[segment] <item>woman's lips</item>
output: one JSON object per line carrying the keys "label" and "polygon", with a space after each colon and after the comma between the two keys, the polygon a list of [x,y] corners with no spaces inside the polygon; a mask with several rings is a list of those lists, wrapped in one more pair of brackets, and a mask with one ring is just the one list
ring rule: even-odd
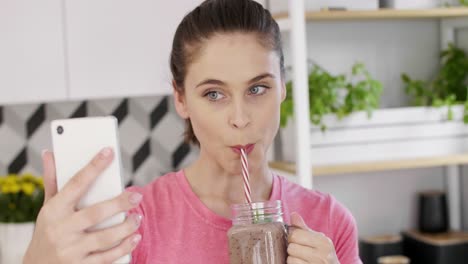
{"label": "woman's lips", "polygon": [[244,149],[247,155],[248,155],[254,150],[255,144],[248,144],[244,146],[241,145],[231,146],[231,149],[236,153],[240,155],[241,155],[241,149]]}

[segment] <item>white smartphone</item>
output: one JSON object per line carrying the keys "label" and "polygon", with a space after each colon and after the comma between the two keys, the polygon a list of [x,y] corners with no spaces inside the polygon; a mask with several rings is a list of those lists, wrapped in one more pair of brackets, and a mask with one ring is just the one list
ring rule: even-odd
{"label": "white smartphone", "polygon": [[[81,169],[88,164],[91,160],[99,151],[105,147],[112,147],[114,154],[114,158],[111,164],[102,172],[91,186],[87,193],[82,197],[77,206],[78,210],[100,202],[114,198],[123,192],[124,186],[122,176],[120,148],[118,138],[118,123],[116,118],[112,116],[106,116],[104,117],[91,117],[54,120],[51,123],[52,142],[55,160],[57,185],[59,191],[63,188],[66,183]],[[123,222],[125,219],[125,213],[120,213],[91,228],[91,230],[96,230],[109,227]],[[130,263],[131,256],[127,255],[114,262],[119,264]]]}

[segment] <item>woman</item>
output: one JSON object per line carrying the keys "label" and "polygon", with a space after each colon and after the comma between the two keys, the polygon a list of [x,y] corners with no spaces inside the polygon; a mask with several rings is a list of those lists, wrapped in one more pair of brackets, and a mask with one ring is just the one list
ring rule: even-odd
{"label": "woman", "polygon": [[[256,2],[249,0],[207,0],[186,16],[178,27],[174,38],[170,64],[173,75],[174,97],[177,112],[187,122],[186,139],[200,146],[200,157],[187,168],[161,177],[144,187],[132,187],[117,198],[76,212],[73,207],[93,181],[112,159],[112,150],[105,149],[60,192],[56,192],[53,153],[44,152],[44,171],[46,186],[46,200],[38,218],[35,234],[25,258],[25,263],[109,263],[132,251],[133,263],[228,263],[227,231],[232,226],[230,205],[244,202],[240,161],[240,148],[247,149],[253,201],[282,200],[286,222],[296,227],[289,235],[287,263],[360,263],[357,247],[357,231],[352,215],[330,195],[305,189],[271,173],[267,164],[266,154],[279,127],[280,105],[286,96],[283,59],[279,29],[269,13]],[[84,230],[123,210],[132,212],[124,223],[106,230],[88,233]],[[107,249],[121,241],[120,245]]]}

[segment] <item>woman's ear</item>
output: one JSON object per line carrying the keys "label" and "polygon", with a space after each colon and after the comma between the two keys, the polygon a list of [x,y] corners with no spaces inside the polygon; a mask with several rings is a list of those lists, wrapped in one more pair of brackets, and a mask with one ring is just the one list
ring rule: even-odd
{"label": "woman's ear", "polygon": [[175,82],[174,79],[172,83],[173,87],[174,101],[176,110],[179,115],[182,119],[188,119],[189,117],[189,115],[187,109],[187,105],[185,95],[183,92],[178,89]]}

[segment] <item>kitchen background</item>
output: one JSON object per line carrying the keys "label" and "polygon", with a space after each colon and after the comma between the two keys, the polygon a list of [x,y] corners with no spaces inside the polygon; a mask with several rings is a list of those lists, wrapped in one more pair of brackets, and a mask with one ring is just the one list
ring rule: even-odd
{"label": "kitchen background", "polygon": [[[169,171],[183,167],[196,157],[197,149],[182,142],[183,123],[174,112],[170,87],[168,56],[173,30],[184,14],[201,1],[188,0],[160,3],[148,1],[92,1],[46,0],[40,4],[27,1],[0,1],[0,174],[29,172],[39,175],[41,171],[41,149],[50,148],[49,122],[53,119],[83,116],[114,115],[118,117],[126,183],[142,185]],[[404,72],[417,79],[429,80],[436,71],[440,62],[440,24],[437,18],[420,20],[402,19],[367,21],[315,21],[306,23],[308,57],[333,73],[347,72],[356,61],[362,61],[371,74],[384,85],[381,108],[391,108],[409,105],[400,75]],[[350,209],[357,221],[360,236],[391,234],[417,227],[417,193],[424,190],[445,190],[444,167],[430,168],[314,177],[314,188],[333,195]],[[468,52],[468,28],[457,30],[456,45]],[[462,166],[462,201],[468,201],[468,171]],[[286,65],[291,65],[289,33],[283,32]],[[462,229],[468,230],[468,203],[462,202]],[[285,3],[272,0],[269,4],[273,12],[285,11]],[[14,25],[11,29],[4,25]]]}
{"label": "kitchen background", "polygon": [[[404,86],[400,76],[404,72],[418,79],[426,80],[431,78],[438,68],[440,47],[439,24],[437,20],[393,20],[389,21],[337,21],[329,22],[315,21],[307,24],[307,48],[308,56],[333,73],[348,72],[356,61],[363,62],[372,75],[384,85],[381,104],[381,108],[393,108],[408,105],[408,99],[404,91]],[[351,210],[357,221],[361,236],[391,233],[397,233],[403,228],[417,227],[417,192],[432,189],[445,190],[445,173],[443,167],[430,168],[340,175],[314,177],[314,187],[322,191],[332,193]],[[468,51],[468,28],[457,32],[457,45]],[[468,203],[465,203],[463,222],[466,229],[468,229]],[[285,60],[289,58],[289,36],[285,36]],[[468,179],[465,175],[465,185],[461,186],[461,190],[468,190]],[[465,192],[463,201],[468,201],[468,191]]]}

